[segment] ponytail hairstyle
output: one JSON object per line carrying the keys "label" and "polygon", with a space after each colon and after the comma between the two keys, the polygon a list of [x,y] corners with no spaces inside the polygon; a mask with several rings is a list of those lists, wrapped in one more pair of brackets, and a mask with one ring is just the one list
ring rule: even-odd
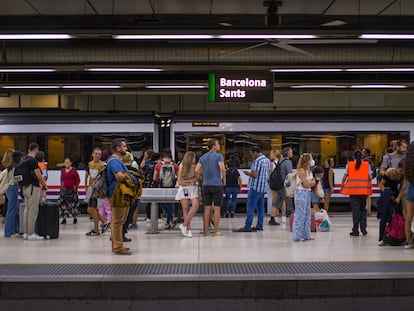
{"label": "ponytail hairstyle", "polygon": [[357,150],[354,151],[354,159],[356,160],[356,164],[355,169],[358,170],[359,170],[360,167],[362,162],[362,155],[361,151],[357,149]]}
{"label": "ponytail hairstyle", "polygon": [[300,157],[297,167],[297,169],[304,169],[305,171],[309,169],[310,169],[309,161],[312,159],[312,155],[309,153],[303,153]]}

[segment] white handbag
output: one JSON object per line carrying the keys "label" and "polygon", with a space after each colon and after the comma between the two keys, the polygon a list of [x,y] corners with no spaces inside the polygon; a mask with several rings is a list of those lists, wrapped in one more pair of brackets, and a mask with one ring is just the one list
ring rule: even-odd
{"label": "white handbag", "polygon": [[7,190],[9,186],[10,182],[9,178],[8,177],[8,171],[9,170],[5,169],[4,170],[0,172],[0,195],[3,195]]}

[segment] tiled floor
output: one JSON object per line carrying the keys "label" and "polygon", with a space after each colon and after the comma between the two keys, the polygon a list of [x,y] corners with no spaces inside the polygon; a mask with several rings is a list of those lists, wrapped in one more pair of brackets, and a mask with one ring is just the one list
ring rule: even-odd
{"label": "tiled floor", "polygon": [[[270,262],[313,262],[336,261],[414,261],[414,249],[408,250],[401,247],[377,247],[378,229],[378,220],[374,217],[368,217],[368,236],[350,237],[349,233],[352,221],[349,213],[333,214],[331,220],[333,224],[331,232],[322,232],[314,233],[315,240],[304,242],[292,242],[288,225],[274,226],[265,226],[264,232],[250,233],[235,233],[231,231],[244,225],[244,215],[231,219],[221,219],[220,229],[224,236],[218,237],[203,237],[199,233],[202,226],[200,215],[195,218],[193,225],[194,238],[182,238],[178,230],[163,231],[159,234],[153,235],[146,234],[149,225],[141,219],[138,223],[140,230],[130,230],[129,236],[134,240],[127,244],[133,252],[133,256],[116,256],[111,253],[111,245],[109,241],[109,233],[99,237],[86,237],[85,233],[91,228],[91,223],[87,216],[81,217],[78,225],[69,224],[61,226],[60,238],[56,240],[36,241],[26,241],[16,238],[4,238],[3,233],[0,238],[0,264],[17,263],[26,263],[30,264],[43,263],[201,263]],[[3,225],[0,225],[0,230],[3,230]]]}

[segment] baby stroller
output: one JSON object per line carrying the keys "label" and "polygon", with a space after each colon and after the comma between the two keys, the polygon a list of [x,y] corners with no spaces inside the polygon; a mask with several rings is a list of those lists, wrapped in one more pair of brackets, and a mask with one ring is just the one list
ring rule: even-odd
{"label": "baby stroller", "polygon": [[78,195],[77,190],[67,190],[67,189],[63,187],[60,192],[59,198],[58,200],[60,208],[60,214],[63,219],[61,223],[62,224],[66,224],[66,220],[71,214],[73,217],[73,223],[75,224],[77,223],[78,209]]}

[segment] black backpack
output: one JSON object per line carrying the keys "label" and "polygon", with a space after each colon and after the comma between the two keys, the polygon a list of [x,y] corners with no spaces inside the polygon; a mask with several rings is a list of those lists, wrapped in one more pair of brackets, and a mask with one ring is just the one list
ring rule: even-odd
{"label": "black backpack", "polygon": [[370,158],[369,158],[365,160],[364,158],[364,161],[367,161],[369,164],[372,171],[372,179],[376,178],[377,174],[377,170],[375,166],[373,164]]}
{"label": "black backpack", "polygon": [[14,173],[14,178],[18,183],[20,187],[28,186],[32,184],[34,180],[33,177],[33,172],[29,170],[28,165],[28,161],[31,159],[25,159],[16,165]]}
{"label": "black backpack", "polygon": [[279,162],[281,163],[276,164],[276,166],[270,175],[269,180],[269,186],[271,190],[278,191],[284,188],[284,180],[282,179],[281,172],[281,164],[286,160],[284,159]]}

